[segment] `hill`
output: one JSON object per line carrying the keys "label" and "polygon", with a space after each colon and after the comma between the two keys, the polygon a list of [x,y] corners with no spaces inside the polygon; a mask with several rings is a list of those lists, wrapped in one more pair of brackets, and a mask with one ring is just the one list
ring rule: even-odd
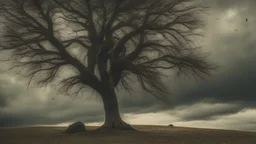
{"label": "hill", "polygon": [[[106,132],[86,132],[70,135],[62,133],[67,127],[35,127],[13,128],[0,128],[0,139],[1,143],[6,144],[256,144],[256,132],[248,132],[227,130],[205,129],[193,128],[179,127],[157,126],[150,126],[134,125],[133,127],[139,131]],[[89,130],[92,130],[98,127],[88,126],[90,127],[85,127]]]}

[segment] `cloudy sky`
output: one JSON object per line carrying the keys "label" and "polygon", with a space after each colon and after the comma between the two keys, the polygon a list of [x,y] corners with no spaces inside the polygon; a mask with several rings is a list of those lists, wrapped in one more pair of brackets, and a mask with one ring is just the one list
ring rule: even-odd
{"label": "cloudy sky", "polygon": [[[118,92],[118,98],[123,119],[132,124],[146,124],[165,125],[172,124],[180,126],[244,130],[256,131],[256,99],[254,86],[256,85],[256,66],[254,62],[256,61],[256,12],[255,8],[256,4],[256,0],[206,0],[204,1],[212,7],[205,18],[206,26],[205,33],[205,37],[202,43],[204,47],[203,51],[211,53],[210,59],[220,66],[215,73],[205,81],[202,81],[193,79],[169,77],[168,87],[172,94],[170,97],[171,102],[167,104],[157,100],[139,89],[135,89],[131,97],[128,93],[121,91]],[[102,123],[104,119],[104,114],[102,102],[95,95],[89,91],[73,100],[73,97],[63,96],[50,87],[39,89],[32,86],[27,91],[26,80],[22,78],[2,71],[6,64],[1,63],[0,86],[0,127],[11,126],[46,125],[67,125],[75,121],[82,121],[88,125],[98,125]]]}

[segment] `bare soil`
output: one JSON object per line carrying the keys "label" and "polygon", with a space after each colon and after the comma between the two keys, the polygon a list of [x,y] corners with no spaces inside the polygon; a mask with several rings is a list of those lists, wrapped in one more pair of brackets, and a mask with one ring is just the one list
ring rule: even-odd
{"label": "bare soil", "polygon": [[[89,131],[75,134],[67,134],[63,133],[67,127],[36,127],[14,128],[0,128],[0,143],[3,144],[256,144],[256,133],[252,132],[248,132],[227,130],[204,129],[194,128],[177,127],[159,126],[132,126],[139,131],[121,131],[93,132]],[[97,127],[85,127],[89,130],[93,130]]]}

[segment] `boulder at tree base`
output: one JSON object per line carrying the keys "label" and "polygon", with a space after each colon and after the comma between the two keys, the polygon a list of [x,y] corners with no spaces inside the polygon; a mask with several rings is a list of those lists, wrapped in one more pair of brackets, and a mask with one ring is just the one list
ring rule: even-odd
{"label": "boulder at tree base", "polygon": [[76,122],[70,125],[69,126],[67,130],[66,129],[66,133],[71,134],[81,132],[86,131],[85,126],[82,122],[78,121],[80,122]]}

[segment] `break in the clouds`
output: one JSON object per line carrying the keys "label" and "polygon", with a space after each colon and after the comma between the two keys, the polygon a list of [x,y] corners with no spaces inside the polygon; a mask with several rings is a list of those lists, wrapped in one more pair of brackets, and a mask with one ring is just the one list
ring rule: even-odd
{"label": "break in the clouds", "polygon": [[[123,119],[133,124],[167,124],[172,123],[176,125],[202,127],[221,128],[256,131],[256,99],[255,95],[256,71],[256,31],[255,0],[210,0],[204,0],[211,8],[205,18],[206,23],[205,32],[205,37],[201,42],[203,46],[203,51],[211,53],[210,59],[219,66],[215,73],[204,81],[184,78],[169,77],[167,85],[172,94],[170,96],[170,103],[164,103],[137,88],[134,92],[130,95],[122,90],[118,92],[118,98]],[[70,123],[74,121],[82,121],[86,123],[98,123],[103,121],[104,117],[104,113],[102,103],[99,98],[95,98],[95,94],[88,92],[82,97],[78,97],[73,101],[73,97],[64,96],[58,93],[53,89],[49,87],[45,90],[31,87],[27,92],[26,81],[21,78],[4,72],[0,77],[0,126],[15,126],[38,125],[52,125],[64,123]],[[7,66],[1,63],[1,68]]]}

